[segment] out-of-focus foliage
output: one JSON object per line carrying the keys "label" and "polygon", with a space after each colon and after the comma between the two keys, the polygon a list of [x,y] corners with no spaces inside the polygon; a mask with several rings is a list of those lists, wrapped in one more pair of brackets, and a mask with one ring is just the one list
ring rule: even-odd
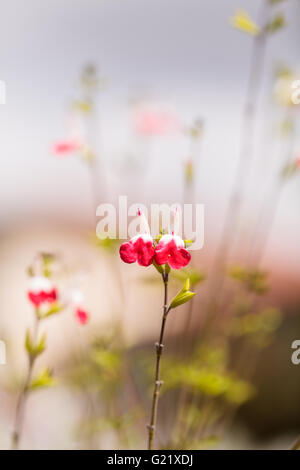
{"label": "out-of-focus foliage", "polygon": [[55,379],[53,378],[53,374],[51,370],[49,368],[45,368],[47,369],[42,370],[38,375],[34,377],[29,385],[29,389],[31,390],[35,390],[41,388],[54,386],[56,383]]}
{"label": "out-of-focus foliage", "polygon": [[260,33],[260,29],[250,17],[248,13],[246,11],[242,10],[238,10],[232,19],[232,25],[237,29],[248,34],[253,35],[257,35]]}
{"label": "out-of-focus foliage", "polygon": [[253,269],[245,268],[241,266],[234,266],[230,269],[229,273],[232,278],[242,283],[248,291],[259,295],[267,293],[268,288],[267,277],[267,273],[264,272],[258,269]]}
{"label": "out-of-focus foliage", "polygon": [[187,268],[175,271],[175,269],[172,273],[172,278],[177,281],[181,283],[186,281],[186,279],[189,279],[191,287],[195,288],[194,287],[199,284],[205,280],[205,274],[201,271],[200,270],[195,268],[191,267]]}
{"label": "out-of-focus foliage", "polygon": [[281,13],[277,13],[267,25],[266,24],[265,30],[269,33],[274,33],[286,26],[286,21],[284,15]]}
{"label": "out-of-focus foliage", "polygon": [[235,337],[245,337],[251,341],[255,346],[261,348],[269,345],[273,338],[274,334],[280,325],[281,321],[281,314],[279,310],[275,308],[264,308],[264,309],[238,317],[233,318],[228,326],[228,330],[231,335]]}
{"label": "out-of-focus foliage", "polygon": [[30,330],[27,330],[26,335],[25,344],[25,348],[31,360],[39,355],[43,353],[46,348],[46,336],[44,333],[41,337],[39,341],[35,344],[32,339]]}
{"label": "out-of-focus foliage", "polygon": [[[253,386],[245,381],[238,378],[234,373],[227,370],[225,356],[223,351],[219,349],[215,351],[211,348],[207,348],[205,353],[204,349],[198,358],[194,358],[186,363],[171,361],[166,361],[164,373],[165,381],[164,391],[174,388],[187,387],[189,391],[193,392],[197,394],[215,397],[219,397],[231,403],[237,404],[241,404],[248,400],[253,395],[254,391]],[[206,362],[199,359],[206,356]]]}
{"label": "out-of-focus foliage", "polygon": [[90,237],[92,243],[96,246],[106,251],[111,254],[115,254],[120,244],[120,240],[116,239],[109,238],[107,237],[103,239],[99,239],[95,233],[92,233]]}

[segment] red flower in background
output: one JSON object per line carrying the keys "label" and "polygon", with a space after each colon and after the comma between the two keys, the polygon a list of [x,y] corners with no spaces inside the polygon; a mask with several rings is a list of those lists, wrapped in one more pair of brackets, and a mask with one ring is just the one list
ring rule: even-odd
{"label": "red flower in background", "polygon": [[65,156],[72,153],[76,152],[80,149],[82,145],[79,141],[75,140],[66,140],[55,143],[53,147],[53,152],[57,155],[61,155]]}
{"label": "red flower in background", "polygon": [[119,251],[121,259],[126,263],[130,264],[136,262],[140,265],[146,267],[152,264],[154,257],[155,250],[153,244],[153,239],[150,234],[150,230],[146,219],[144,215],[138,210],[138,215],[140,218],[140,228],[143,233],[139,234],[134,237],[128,242],[122,244]]}
{"label": "red flower in background", "polygon": [[75,317],[79,324],[84,325],[89,321],[89,315],[85,310],[81,308],[77,308],[75,311]]}
{"label": "red flower in background", "polygon": [[144,136],[148,136],[163,135],[169,132],[173,132],[179,130],[179,121],[176,115],[171,113],[170,111],[162,108],[156,107],[152,105],[142,106],[135,110],[133,117],[133,124],[135,131],[139,134]]}
{"label": "red flower in background", "polygon": [[74,312],[74,315],[76,320],[79,324],[84,325],[88,323],[90,316],[86,309],[84,307],[84,296],[81,290],[77,288],[71,288],[67,294],[67,300],[71,306]]}
{"label": "red flower in background", "polygon": [[40,307],[44,303],[52,303],[56,301],[58,296],[57,295],[57,291],[50,281],[47,277],[40,276],[30,278],[28,293],[28,297],[30,301],[36,308]]}

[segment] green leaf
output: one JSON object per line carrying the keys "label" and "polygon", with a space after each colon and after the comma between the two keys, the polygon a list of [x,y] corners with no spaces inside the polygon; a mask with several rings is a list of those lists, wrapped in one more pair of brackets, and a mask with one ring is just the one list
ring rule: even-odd
{"label": "green leaf", "polygon": [[46,368],[37,375],[31,382],[29,386],[30,389],[33,390],[40,388],[54,386],[56,382],[52,375],[52,371],[48,368]]}
{"label": "green leaf", "polygon": [[184,240],[185,248],[187,248],[193,244],[195,240],[190,239],[186,239]]}
{"label": "green leaf", "polygon": [[271,5],[275,5],[280,3],[284,1],[287,1],[285,0],[269,0],[269,2]]}
{"label": "green leaf", "polygon": [[165,266],[165,273],[168,274],[170,273],[171,269],[169,265],[167,263]]}
{"label": "green leaf", "polygon": [[28,330],[27,329],[25,340],[25,348],[31,358],[34,358],[43,353],[46,348],[46,336],[44,333],[42,336],[38,343],[38,344],[35,345],[32,340],[30,331]]}
{"label": "green leaf", "polygon": [[195,294],[194,292],[189,291],[190,285],[190,280],[188,277],[185,282],[184,286],[181,290],[173,299],[170,304],[169,309],[172,309],[177,307],[187,302],[193,298]]}
{"label": "green leaf", "polygon": [[190,279],[190,283],[193,288],[195,286],[206,279],[204,273],[197,269],[193,268],[186,268],[188,269],[174,270],[173,274],[172,274],[175,279],[181,282],[183,282],[188,278]]}
{"label": "green leaf", "polygon": [[283,14],[281,13],[279,13],[274,16],[274,17],[265,27],[266,31],[269,33],[274,33],[283,28],[286,24],[285,18]]}
{"label": "green leaf", "polygon": [[248,269],[241,266],[234,266],[229,270],[229,275],[234,279],[244,284],[247,289],[251,292],[258,294],[256,295],[261,295],[267,292],[268,288],[267,279],[267,274],[263,271],[256,269]]}
{"label": "green leaf", "polygon": [[163,274],[164,272],[163,266],[162,265],[158,265],[155,261],[153,261],[153,265],[160,274]]}
{"label": "green leaf", "polygon": [[259,34],[260,33],[260,29],[252,20],[247,12],[243,10],[238,10],[234,16],[231,21],[233,26],[237,29],[241,31],[254,36]]}
{"label": "green leaf", "polygon": [[290,178],[294,176],[296,172],[298,172],[300,168],[300,166],[298,160],[295,161],[287,163],[283,168],[281,172],[281,177],[284,179]]}
{"label": "green leaf", "polygon": [[52,302],[50,309],[44,314],[40,314],[41,318],[46,318],[55,314],[56,314],[60,313],[63,309],[64,307],[63,305],[56,302],[54,302],[53,304]]}

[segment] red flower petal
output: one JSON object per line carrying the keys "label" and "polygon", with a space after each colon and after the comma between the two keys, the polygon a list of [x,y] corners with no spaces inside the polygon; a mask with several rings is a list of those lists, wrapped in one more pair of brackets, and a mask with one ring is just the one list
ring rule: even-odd
{"label": "red flower petal", "polygon": [[28,297],[31,302],[36,306],[34,307],[39,307],[42,303],[47,302],[52,303],[56,301],[57,299],[57,293],[56,289],[53,289],[49,292],[42,291],[36,292],[29,291],[28,293]]}
{"label": "red flower petal", "polygon": [[43,297],[42,292],[36,293],[28,291],[28,297],[31,303],[32,303],[36,306],[34,307],[39,307],[42,302],[43,302]]}
{"label": "red flower petal", "polygon": [[169,266],[174,269],[179,269],[186,266],[190,261],[191,260],[191,256],[189,252],[185,249],[183,248],[179,248],[181,249],[177,249],[177,251],[173,252],[172,253],[168,261]]}
{"label": "red flower petal", "polygon": [[126,263],[130,263],[129,264],[133,263],[137,260],[137,256],[136,251],[132,242],[128,241],[130,242],[126,242],[121,245],[119,251],[121,259]]}
{"label": "red flower petal", "polygon": [[170,250],[170,248],[168,244],[158,244],[155,250],[155,261],[158,265],[162,265],[167,263],[169,258]]}
{"label": "red flower petal", "polygon": [[145,242],[142,237],[139,237],[135,242],[133,245],[136,252],[138,264],[146,267],[152,264],[154,257],[155,252],[152,241],[149,241],[149,240]]}
{"label": "red flower petal", "polygon": [[184,248],[178,248],[174,240],[169,241],[171,242],[165,243],[159,243],[156,248],[155,253],[155,260],[158,265],[160,265],[168,263],[171,268],[175,269],[179,269],[186,266],[191,260],[191,256],[189,252]]}
{"label": "red flower petal", "polygon": [[75,316],[77,321],[82,325],[84,325],[88,322],[89,318],[89,314],[84,310],[79,308],[75,311]]}
{"label": "red flower petal", "polygon": [[49,292],[44,294],[46,294],[46,300],[49,302],[55,302],[57,299],[57,293],[56,289],[53,289]]}
{"label": "red flower petal", "polygon": [[80,147],[79,143],[76,141],[63,141],[56,143],[53,147],[53,149],[54,153],[60,155],[65,155],[74,152],[78,151]]}

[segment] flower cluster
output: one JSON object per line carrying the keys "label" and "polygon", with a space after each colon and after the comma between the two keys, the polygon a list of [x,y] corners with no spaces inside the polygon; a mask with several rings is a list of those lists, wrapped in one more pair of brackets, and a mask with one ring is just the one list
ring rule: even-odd
{"label": "flower cluster", "polygon": [[[144,214],[138,211],[139,222],[141,233],[135,236],[129,241],[122,244],[120,248],[120,256],[123,261],[130,264],[136,262],[142,266],[148,266],[154,263],[159,266],[162,265],[169,265],[170,268],[179,269],[184,267],[191,261],[191,256],[185,247],[185,243],[180,236],[176,235],[175,230],[170,233],[162,235],[157,241],[152,238],[148,224]],[[178,210],[175,214],[174,228],[178,226]]]}
{"label": "flower cluster", "polygon": [[49,255],[41,254],[35,261],[35,266],[30,268],[30,276],[28,284],[27,296],[30,302],[31,302],[41,318],[46,317],[54,313],[58,313],[69,306],[74,313],[74,315],[79,324],[84,325],[89,321],[89,315],[84,306],[84,298],[80,289],[70,289],[60,297],[59,290],[52,280],[48,268],[48,259]]}

